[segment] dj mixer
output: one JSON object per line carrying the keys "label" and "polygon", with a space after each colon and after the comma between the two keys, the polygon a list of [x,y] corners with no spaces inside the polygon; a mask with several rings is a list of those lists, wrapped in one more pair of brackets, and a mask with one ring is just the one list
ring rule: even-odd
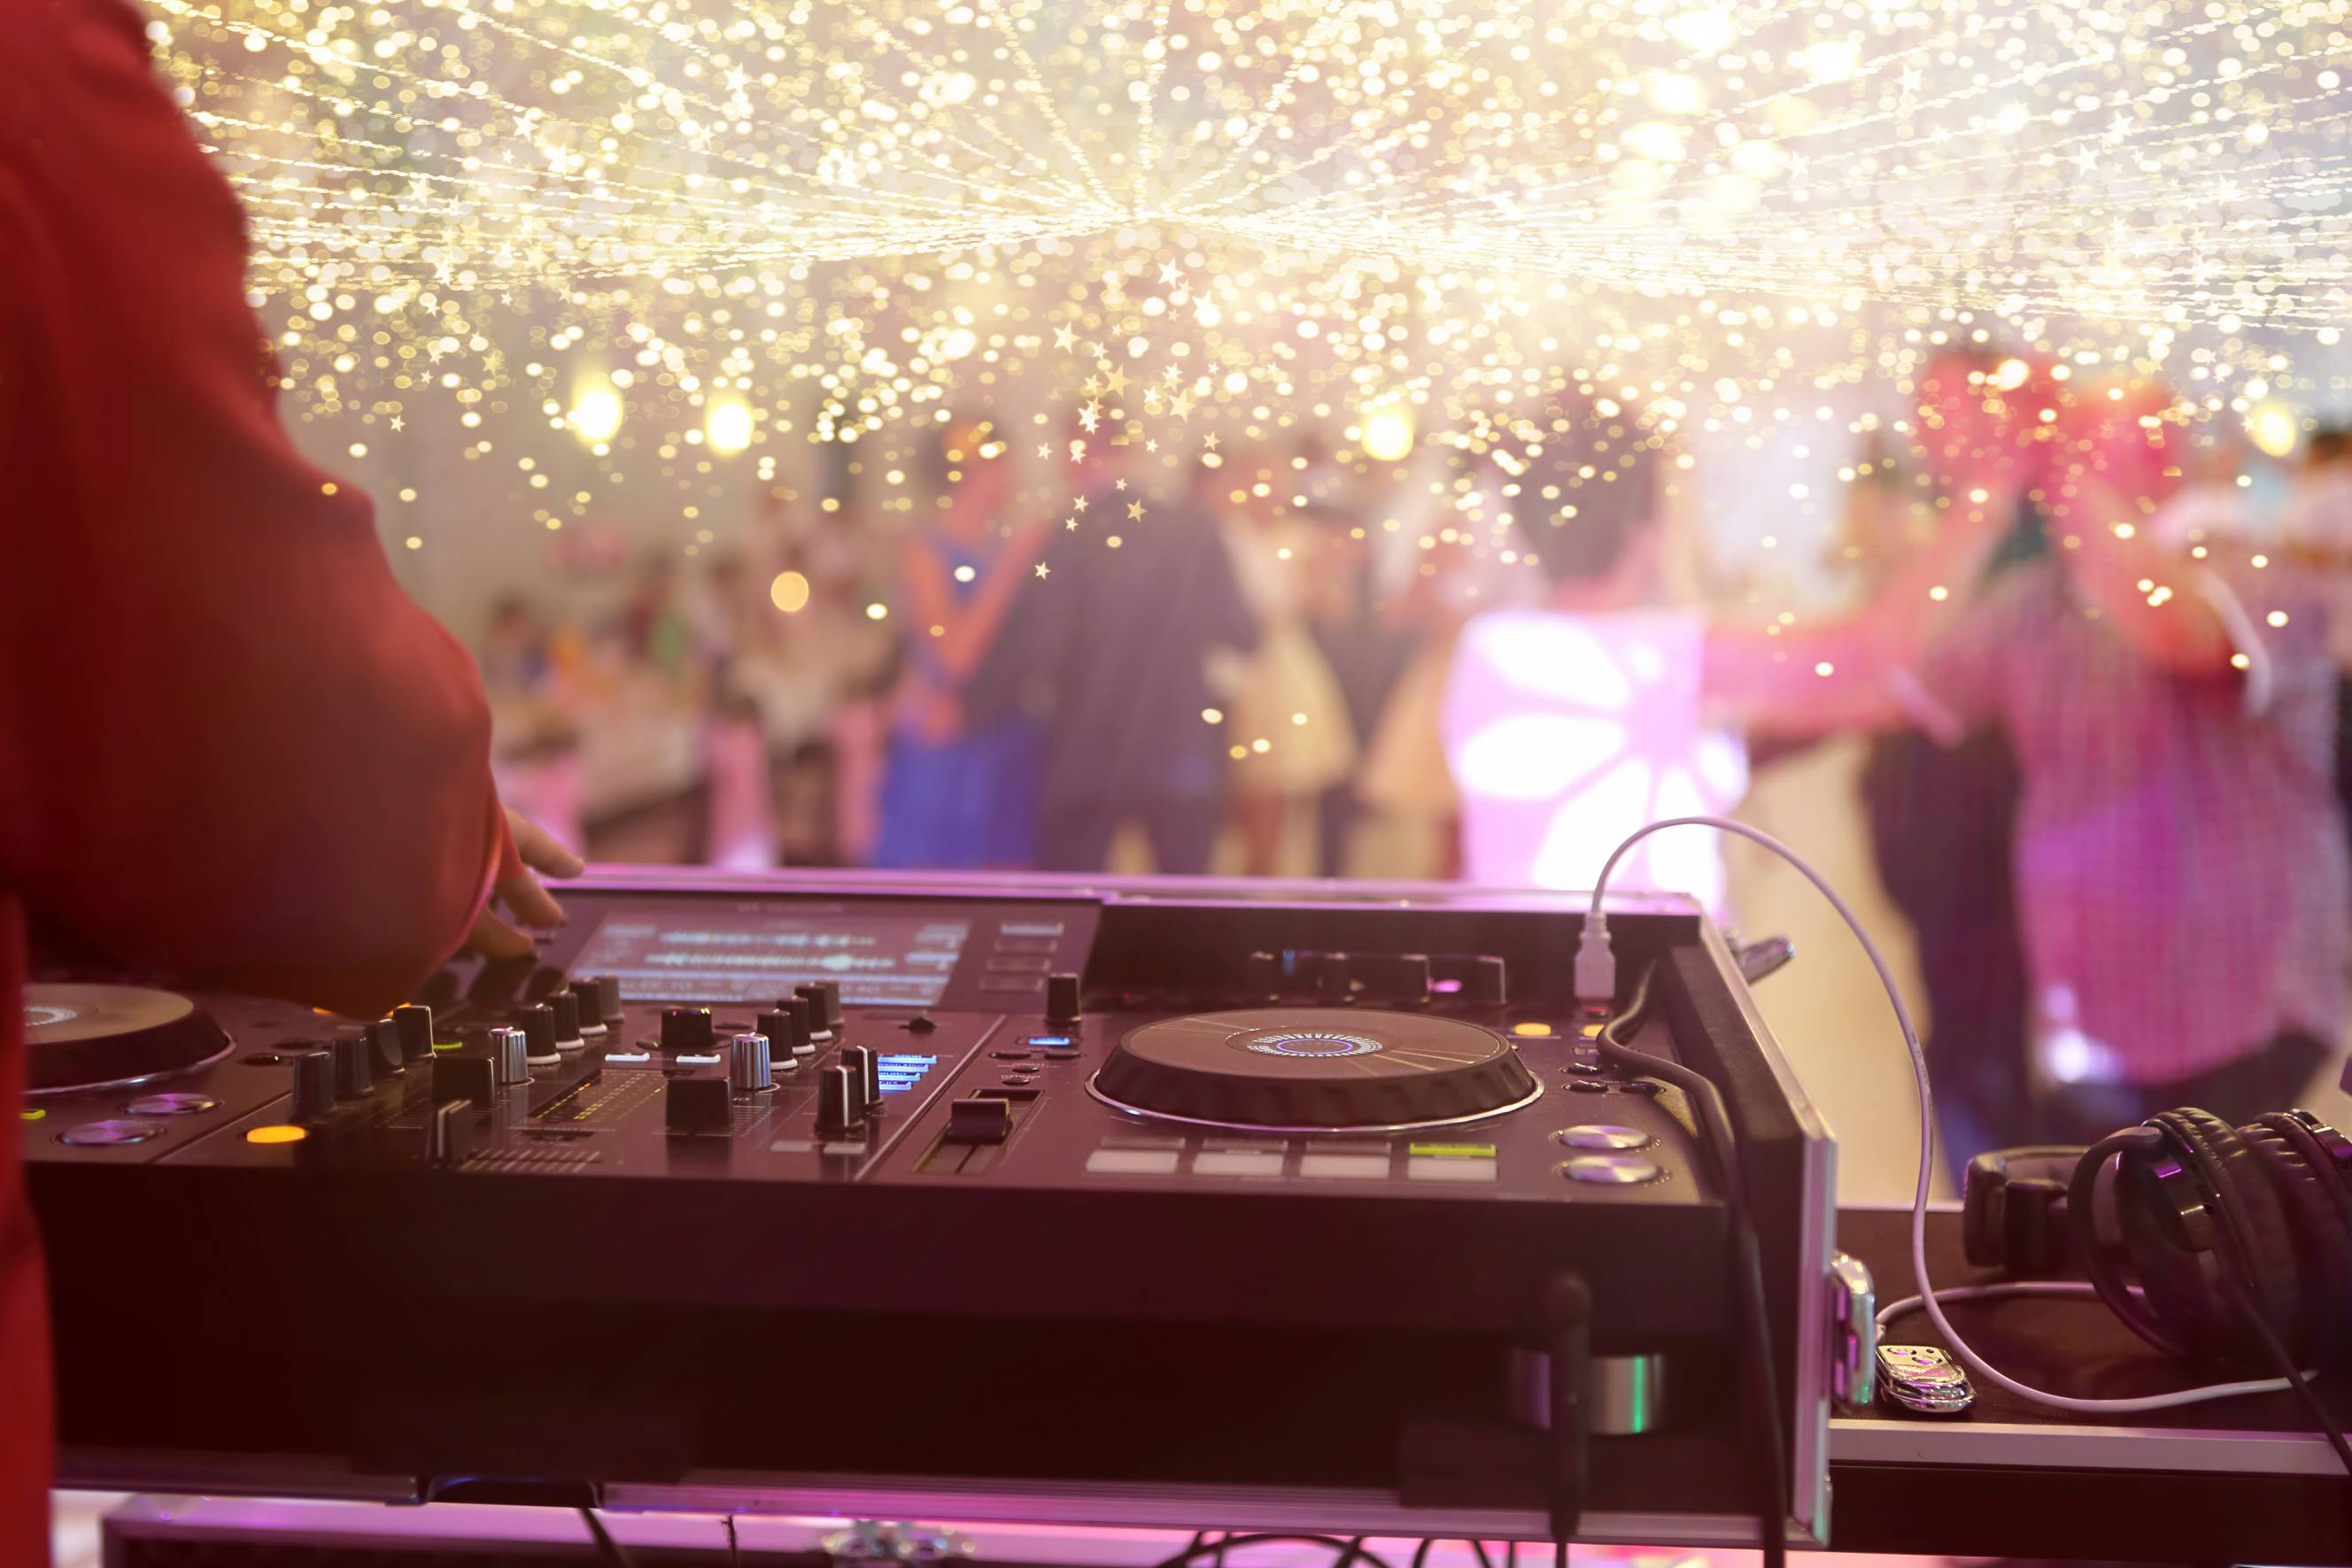
{"label": "dj mixer", "polygon": [[25,1134],[52,1274],[64,1479],[89,1486],[877,1512],[1580,1539],[1754,1540],[1759,1470],[1725,1195],[1726,1159],[1744,1178],[1765,1261],[1792,1542],[1823,1539],[1832,1147],[1764,1030],[1719,935],[1683,900],[1612,901],[1617,952],[1653,971],[1659,1004],[1633,1042],[1722,1086],[1738,1141],[1711,1149],[1681,1091],[1601,1061],[1567,986],[1580,915],[1567,900],[1428,887],[609,872],[567,888],[568,924],[531,960],[446,968],[383,1019],[349,1019],[86,965],[36,967]]}

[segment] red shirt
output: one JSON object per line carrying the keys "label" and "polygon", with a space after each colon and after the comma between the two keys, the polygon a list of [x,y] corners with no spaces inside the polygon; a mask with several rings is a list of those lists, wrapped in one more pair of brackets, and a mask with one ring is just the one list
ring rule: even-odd
{"label": "red shirt", "polygon": [[20,1166],[22,909],[26,906],[131,964],[373,1017],[462,942],[494,873],[515,863],[488,772],[488,712],[469,656],[396,585],[377,541],[368,499],[298,455],[278,417],[276,371],[261,325],[244,299],[245,240],[240,208],[150,68],[136,14],[116,0],[0,0],[0,1566],[45,1560],[48,1431],[42,1283]]}

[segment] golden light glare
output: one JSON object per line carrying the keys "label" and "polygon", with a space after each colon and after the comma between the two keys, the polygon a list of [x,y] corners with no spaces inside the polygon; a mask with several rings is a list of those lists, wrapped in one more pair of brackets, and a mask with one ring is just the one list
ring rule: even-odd
{"label": "golden light glare", "polygon": [[611,442],[624,422],[624,403],[619,392],[608,385],[591,385],[581,393],[568,416],[570,426],[582,439],[593,443]]}
{"label": "golden light glare", "polygon": [[741,452],[751,444],[754,431],[754,418],[751,409],[742,402],[730,399],[712,403],[707,413],[704,428],[706,438],[711,449],[724,455]]}
{"label": "golden light glare", "polygon": [[1400,461],[1411,454],[1414,444],[1415,430],[1411,414],[1403,409],[1391,407],[1376,411],[1364,420],[1361,445],[1367,456],[1382,463]]}
{"label": "golden light glare", "polygon": [[2284,459],[2294,451],[2300,437],[2300,421],[2292,407],[2276,401],[2267,401],[2256,405],[2246,416],[2247,436],[2259,451],[2274,459]]}
{"label": "golden light glare", "polygon": [[810,580],[804,574],[797,570],[788,570],[777,574],[771,582],[770,597],[776,609],[785,614],[797,613],[808,604],[812,591]]}

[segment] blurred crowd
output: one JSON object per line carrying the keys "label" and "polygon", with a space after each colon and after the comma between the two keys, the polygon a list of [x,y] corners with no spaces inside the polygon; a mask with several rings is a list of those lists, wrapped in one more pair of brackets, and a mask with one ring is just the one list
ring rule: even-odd
{"label": "blurred crowd", "polygon": [[[1913,925],[1947,1085],[1946,1128],[1962,1150],[2120,1124],[2150,1092],[2168,1103],[2284,1104],[2342,1037],[2347,889],[2339,739],[2352,636],[2352,437],[2315,428],[2280,459],[2217,422],[2179,423],[2166,390],[1994,355],[1951,354],[1920,374],[1906,418],[1859,436],[1828,571],[1844,599],[1801,616],[1708,569],[1674,444],[1612,402],[1557,402],[1517,425],[1455,434],[1394,465],[1337,461],[1311,439],[1206,454],[1179,464],[1108,439],[1073,443],[1050,501],[1028,500],[990,426],[947,424],[911,458],[912,511],[777,501],[726,548],[648,560],[598,614],[509,598],[481,641],[509,800],[603,857],[944,868],[1465,877],[1497,885],[1588,886],[1621,836],[1656,816],[1737,809],[1754,772],[1839,731],[1871,737],[1858,792],[1886,896]],[[1721,853],[1705,834],[1649,839],[1614,885],[1682,890],[1730,915]]]}

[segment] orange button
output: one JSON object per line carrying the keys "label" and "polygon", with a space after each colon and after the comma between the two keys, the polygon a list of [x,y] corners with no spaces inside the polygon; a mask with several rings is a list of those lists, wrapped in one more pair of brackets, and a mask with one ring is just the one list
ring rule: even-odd
{"label": "orange button", "polygon": [[247,1143],[258,1145],[282,1145],[300,1142],[309,1136],[307,1129],[297,1124],[267,1124],[249,1129],[245,1135]]}

